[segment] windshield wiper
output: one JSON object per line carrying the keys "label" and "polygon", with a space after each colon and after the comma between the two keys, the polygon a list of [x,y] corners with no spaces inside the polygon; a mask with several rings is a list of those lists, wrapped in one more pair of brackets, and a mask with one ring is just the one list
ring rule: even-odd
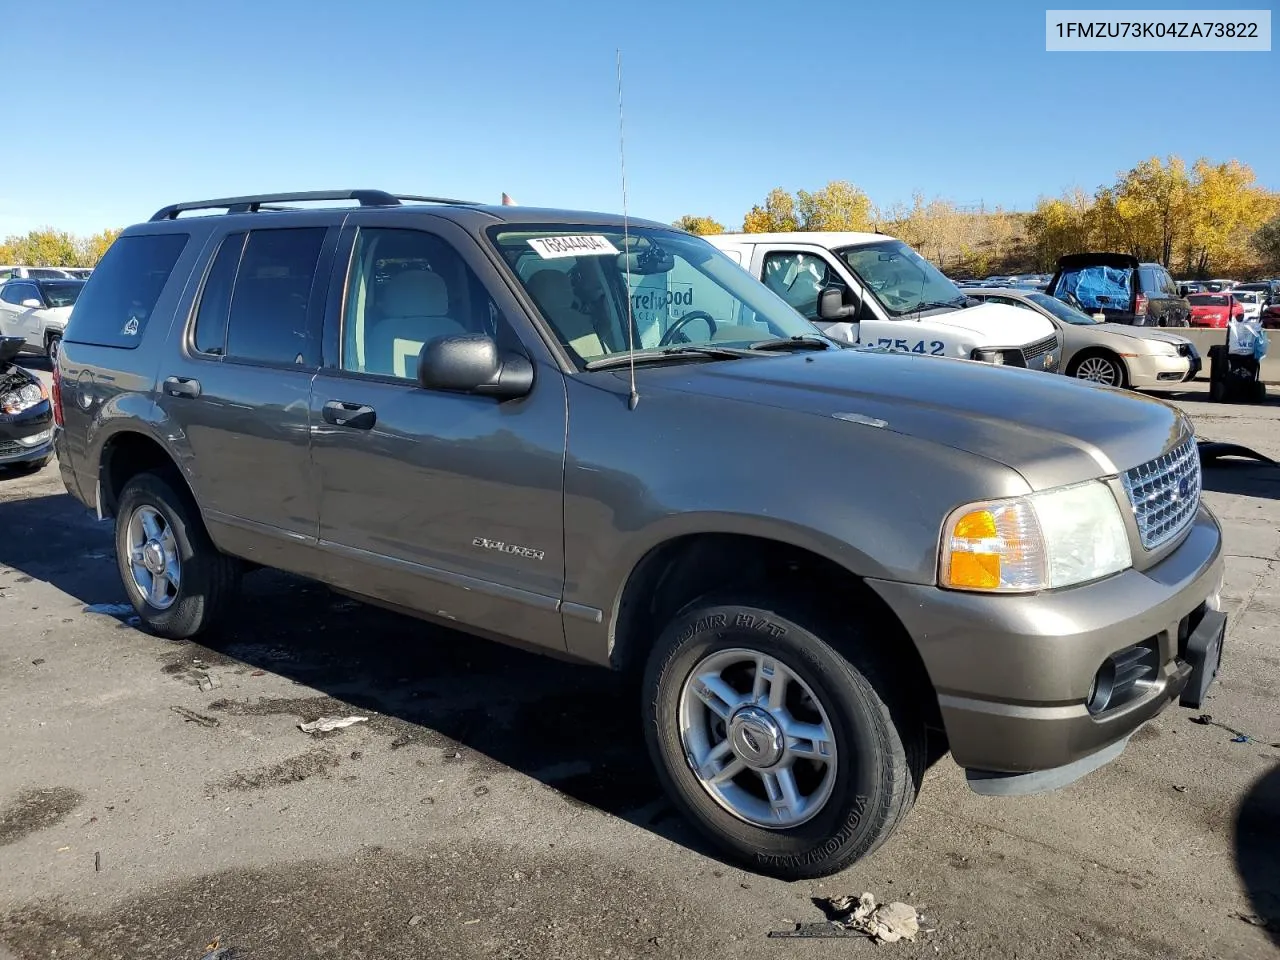
{"label": "windshield wiper", "polygon": [[637,365],[656,362],[684,356],[698,356],[716,359],[734,359],[752,356],[751,352],[747,349],[708,345],[703,346],[689,345],[680,345],[656,350],[621,352],[587,362],[584,367],[590,371],[628,366],[633,362]]}
{"label": "windshield wiper", "polygon": [[968,298],[966,297],[961,300],[953,300],[944,302],[940,301],[923,301],[904,311],[901,313],[915,313],[930,309],[959,309],[967,305]]}
{"label": "windshield wiper", "polygon": [[799,335],[790,337],[762,340],[750,344],[749,349],[755,351],[819,350],[831,349],[834,345],[822,338],[812,335]]}

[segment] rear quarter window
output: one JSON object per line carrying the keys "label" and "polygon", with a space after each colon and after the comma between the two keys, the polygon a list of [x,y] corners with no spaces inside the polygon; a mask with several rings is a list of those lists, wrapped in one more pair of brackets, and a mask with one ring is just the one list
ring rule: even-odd
{"label": "rear quarter window", "polygon": [[186,233],[159,234],[121,237],[115,241],[101,260],[79,297],[68,322],[65,338],[68,342],[127,348],[138,347],[146,327],[177,260],[191,237]]}

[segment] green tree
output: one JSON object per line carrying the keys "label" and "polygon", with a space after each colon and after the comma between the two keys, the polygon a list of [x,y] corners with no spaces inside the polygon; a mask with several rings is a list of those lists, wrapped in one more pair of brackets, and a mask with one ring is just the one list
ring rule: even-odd
{"label": "green tree", "polygon": [[1251,245],[1258,254],[1262,261],[1261,266],[1264,271],[1280,270],[1280,215],[1276,215],[1264,223],[1256,230],[1251,239]]}
{"label": "green tree", "polygon": [[725,226],[709,216],[685,215],[673,223],[675,227],[697,235],[711,235],[725,233]]}
{"label": "green tree", "polygon": [[763,206],[755,205],[744,217],[743,231],[749,233],[788,232],[799,229],[795,200],[790,193],[779,187],[770,191]]}

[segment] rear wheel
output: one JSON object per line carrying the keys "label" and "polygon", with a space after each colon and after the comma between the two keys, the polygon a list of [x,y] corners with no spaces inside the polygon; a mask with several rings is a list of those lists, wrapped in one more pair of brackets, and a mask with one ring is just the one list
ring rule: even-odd
{"label": "rear wheel", "polygon": [[796,604],[729,598],[706,598],[687,607],[666,627],[651,654],[645,674],[646,737],[660,777],[673,801],[704,834],[730,855],[760,871],[786,879],[822,876],[838,871],[873,850],[889,836],[914,802],[926,757],[925,729],[917,714],[855,628],[825,623]]}
{"label": "rear wheel", "polygon": [[118,567],[129,599],[148,628],[158,635],[177,640],[192,637],[214,625],[227,611],[239,582],[240,566],[237,560],[219,552],[210,540],[194,503],[156,474],[143,473],[128,481],[119,498],[116,517],[116,550]]}
{"label": "rear wheel", "polygon": [[1071,375],[1079,379],[1116,387],[1125,387],[1128,382],[1127,371],[1122,361],[1113,354],[1099,351],[1083,356],[1074,362]]}

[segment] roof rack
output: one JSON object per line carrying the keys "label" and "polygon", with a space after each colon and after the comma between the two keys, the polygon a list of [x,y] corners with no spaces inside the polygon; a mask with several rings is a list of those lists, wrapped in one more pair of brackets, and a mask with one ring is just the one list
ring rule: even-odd
{"label": "roof rack", "polygon": [[341,191],[313,191],[256,195],[179,203],[165,206],[150,217],[151,222],[175,219],[183,212],[213,209],[224,209],[227,214],[267,211],[284,211],[298,208],[279,205],[295,202],[347,200],[356,200],[362,206],[399,206],[404,201],[443,204],[465,205],[472,202],[447,198],[400,194],[393,194],[379,190],[358,189]]}

